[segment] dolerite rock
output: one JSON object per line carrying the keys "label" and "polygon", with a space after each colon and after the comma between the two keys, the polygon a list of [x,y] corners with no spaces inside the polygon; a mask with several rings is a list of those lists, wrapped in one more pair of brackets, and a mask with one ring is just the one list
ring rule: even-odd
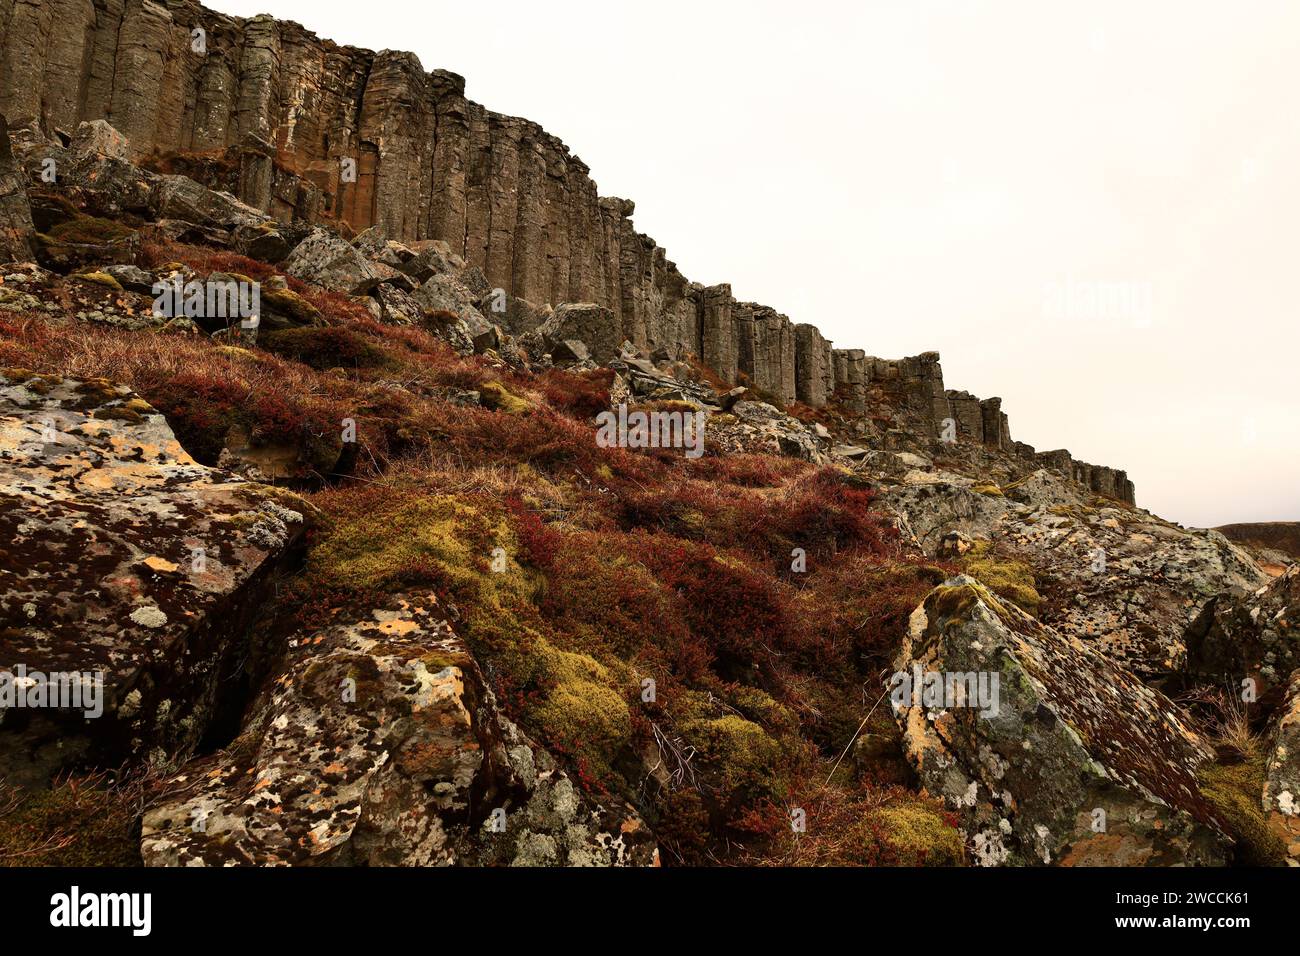
{"label": "dolerite rock", "polygon": [[[318,310],[301,296],[289,289],[286,280],[281,276],[272,276],[260,285],[260,302],[262,309],[260,327],[261,331],[276,331],[281,329],[326,324]],[[213,281],[210,274],[207,281]]]}
{"label": "dolerite rock", "polygon": [[186,176],[164,175],[156,177],[150,199],[150,208],[158,219],[176,219],[202,226],[217,226],[230,228],[267,223],[269,218],[254,208],[245,204],[227,192],[211,190]]}
{"label": "dolerite rock", "polygon": [[566,340],[556,344],[552,352],[553,361],[563,364],[580,364],[590,361],[590,353],[585,344],[579,340]]}
{"label": "dolerite rock", "polygon": [[1293,670],[1300,667],[1300,566],[1292,566],[1285,573],[1249,595],[1222,594],[1209,601],[1187,630],[1187,671],[1192,678],[1239,686],[1243,679],[1254,680],[1257,695],[1261,698],[1279,691],[1286,683]]}
{"label": "dolerite rock", "polygon": [[420,283],[427,282],[432,276],[444,274],[454,275],[465,267],[464,259],[452,253],[447,243],[440,240],[429,240],[412,244],[413,256],[402,263],[399,268]]}
{"label": "dolerite rock", "polygon": [[832,344],[824,338],[816,327],[806,324],[795,324],[794,331],[796,374],[796,394],[799,401],[812,407],[821,407],[825,405],[835,387]]}
{"label": "dolerite rock", "polygon": [[558,306],[550,316],[535,330],[550,351],[566,340],[583,341],[596,363],[607,363],[620,357],[623,334],[620,324],[610,310],[591,303],[566,303]]}
{"label": "dolerite rock", "polygon": [[247,257],[271,264],[280,263],[291,252],[291,245],[287,237],[275,223],[263,223],[255,225],[246,225],[235,228],[234,241],[239,252]]}
{"label": "dolerite rock", "polygon": [[388,239],[384,230],[376,226],[366,230],[352,240],[352,245],[364,256],[372,261],[397,269],[414,257],[414,253],[399,243]]}
{"label": "dolerite rock", "polygon": [[463,350],[465,342],[469,344],[469,350],[480,353],[500,345],[500,330],[485,318],[478,308],[478,299],[456,278],[447,274],[435,274],[410,296],[421,309],[444,316],[455,316],[454,328],[446,328],[448,323],[440,318],[438,322],[455,346]]}
{"label": "dolerite rock", "polygon": [[897,483],[882,489],[878,501],[902,520],[924,552],[934,555],[944,537],[955,530],[1013,553],[1033,570],[1039,591],[1052,599],[1044,601],[1042,619],[1062,633],[1096,643],[1108,656],[1147,678],[1166,677],[1182,669],[1185,657],[1184,632],[1206,601],[1223,592],[1247,593],[1269,580],[1250,557],[1217,532],[1183,528],[1140,510],[1090,495],[1077,484],[1044,468],[1001,488],[943,471],[908,471]]}
{"label": "dolerite rock", "polygon": [[551,314],[551,310],[511,295],[502,296],[495,290],[490,290],[480,301],[480,311],[491,321],[497,324],[514,336],[536,331]]}
{"label": "dolerite rock", "polygon": [[87,199],[86,211],[94,215],[114,219],[128,215],[155,217],[158,176],[128,162],[114,159],[93,159],[74,164],[69,169],[59,166],[62,185],[75,187]]}
{"label": "dolerite rock", "polygon": [[322,229],[317,229],[296,246],[282,264],[282,271],[301,280],[335,291],[349,293],[360,288],[371,288],[381,277],[377,269],[361,252],[340,237]]}
{"label": "dolerite rock", "polygon": [[23,171],[13,156],[7,127],[4,117],[0,115],[0,262],[21,261],[30,260],[34,253],[32,238],[34,227],[26,189],[26,180]]}
{"label": "dolerite rock", "polygon": [[402,325],[417,324],[422,316],[422,308],[411,294],[389,284],[380,284],[373,289],[370,294],[378,305],[381,319],[392,324]]}
{"label": "dolerite rock", "polygon": [[905,691],[893,704],[907,756],[925,787],[958,814],[974,860],[981,865],[1215,865],[1224,862],[1227,841],[1213,809],[1198,790],[1196,768],[1213,757],[1207,745],[1179,719],[1176,706],[1081,641],[1061,635],[994,597],[973,579],[961,576],[934,590],[913,615],[895,668],[905,675],[976,675],[992,693],[985,701],[957,694],[945,699],[927,699],[914,679],[916,697]]}
{"label": "dolerite rock", "polygon": [[117,264],[105,267],[104,272],[118,282],[124,290],[151,294],[156,280],[152,274],[136,266],[129,264]]}
{"label": "dolerite rock", "polygon": [[129,156],[129,144],[126,138],[105,120],[96,120],[79,124],[69,147],[75,162],[110,159],[115,160],[127,160]]}
{"label": "dolerite rock", "polygon": [[744,387],[734,387],[718,397],[719,404],[723,411],[731,411],[738,402],[742,400],[749,390]]}
{"label": "dolerite rock", "polygon": [[194,761],[164,785],[165,796],[145,815],[141,850],[148,865],[485,865],[619,865],[652,863],[656,854],[649,831],[629,808],[594,807],[549,757],[501,714],[479,668],[433,596],[397,597],[371,612],[292,639],[286,660],[258,699],[240,736],[224,751]]}
{"label": "dolerite rock", "polygon": [[162,416],[128,390],[100,380],[76,381],[11,370],[0,373],[0,619],[3,623],[4,669],[24,666],[28,674],[99,674],[103,683],[103,714],[91,720],[75,710],[13,708],[0,713],[0,777],[40,786],[58,768],[83,758],[103,767],[143,761],[161,765],[189,755],[224,706],[239,705],[218,693],[247,656],[241,638],[275,571],[300,537],[304,519],[271,488],[236,481],[194,462],[178,444]]}
{"label": "dolerite rock", "polygon": [[1291,674],[1287,692],[1275,718],[1266,765],[1266,780],[1263,798],[1263,807],[1269,827],[1286,843],[1289,865],[1300,866],[1300,669]]}

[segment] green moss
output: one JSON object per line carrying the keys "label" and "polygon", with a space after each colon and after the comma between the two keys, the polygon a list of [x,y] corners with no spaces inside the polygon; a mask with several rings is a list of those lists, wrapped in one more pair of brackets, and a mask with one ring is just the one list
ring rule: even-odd
{"label": "green moss", "polygon": [[732,714],[716,718],[685,721],[681,728],[686,738],[699,752],[712,782],[734,801],[754,801],[765,797],[777,801],[783,800],[788,792],[788,782],[782,772],[783,750],[782,745],[756,723]]}
{"label": "green moss", "polygon": [[732,704],[748,718],[775,732],[797,732],[799,728],[799,719],[792,710],[774,699],[771,695],[757,688],[738,686],[728,691]]}
{"label": "green moss", "polygon": [[479,388],[482,404],[487,408],[509,414],[520,414],[528,410],[532,407],[528,401],[512,393],[501,382],[484,382]]}
{"label": "green moss", "polygon": [[[387,496],[377,502],[363,498],[329,520],[309,553],[301,587],[308,596],[325,590],[358,603],[371,602],[376,594],[430,586],[452,598],[462,614],[459,630],[484,661],[489,661],[507,690],[520,695],[516,702],[529,728],[586,762],[596,776],[610,775],[615,754],[631,733],[629,712],[617,688],[631,682],[587,655],[557,648],[548,640],[533,603],[540,589],[536,572],[527,571],[515,561],[516,541],[504,519],[455,498],[386,489]],[[505,561],[494,561],[494,548],[504,549]]]}
{"label": "green moss", "polygon": [[967,612],[980,598],[979,592],[973,587],[967,584],[953,586],[941,585],[932,591],[926,602],[927,613],[932,617],[945,618],[958,617]]}
{"label": "green moss", "polygon": [[994,497],[1004,497],[1004,492],[998,485],[990,483],[975,484],[970,490],[976,493]]}
{"label": "green moss", "polygon": [[561,742],[569,753],[583,761],[587,771],[600,779],[609,779],[613,774],[612,759],[629,740],[631,731],[630,711],[623,697],[611,687],[614,677],[608,669],[588,655],[556,649],[543,641],[538,648],[538,658],[544,681],[552,685],[542,702],[531,710],[531,715],[550,737]]}
{"label": "green moss", "polygon": [[942,585],[934,589],[926,600],[927,612],[933,617],[950,618],[965,615],[977,601],[982,603],[1005,623],[1009,625],[1012,621],[1010,612],[1000,601],[993,591],[980,582],[974,584]]}
{"label": "green moss", "polygon": [[0,866],[112,867],[141,865],[137,838],[134,833],[137,816],[135,803],[124,791],[103,788],[98,781],[66,781],[48,790],[25,794],[12,810],[0,817]]}
{"label": "green moss", "polygon": [[1266,777],[1265,757],[1261,755],[1254,759],[1231,765],[1214,764],[1204,768],[1199,773],[1201,792],[1225,821],[1236,842],[1235,855],[1236,863],[1253,866],[1282,866],[1287,860],[1287,845],[1268,825],[1262,806],[1262,795]]}
{"label": "green moss", "polygon": [[48,238],[58,243],[90,244],[94,245],[107,243],[130,236],[136,231],[116,221],[89,216],[80,215],[58,224],[49,229]]}
{"label": "green moss", "polygon": [[320,321],[320,312],[304,298],[287,289],[270,289],[262,287],[260,293],[261,303],[265,311],[283,316],[303,324],[313,325]]}
{"label": "green moss", "polygon": [[130,423],[138,423],[142,421],[142,417],[140,413],[124,405],[100,407],[92,412],[92,417],[101,420],[118,420]]}
{"label": "green moss", "polygon": [[78,394],[86,397],[87,401],[102,403],[116,398],[118,394],[115,385],[106,378],[88,378],[77,385],[74,390]]}
{"label": "green moss", "polygon": [[881,864],[903,866],[958,866],[964,862],[964,846],[960,832],[933,806],[919,800],[895,803],[870,811],[865,820],[864,835],[874,844],[872,856]]}
{"label": "green moss", "polygon": [[98,271],[90,271],[92,272],[80,273],[74,277],[84,281],[105,286],[116,291],[123,291],[123,288],[116,278],[106,272]]}
{"label": "green moss", "polygon": [[447,590],[495,603],[510,597],[521,598],[527,593],[525,575],[511,559],[503,572],[493,572],[488,565],[494,547],[503,547],[508,554],[514,547],[512,534],[501,518],[488,516],[473,506],[448,496],[422,496],[403,501],[396,499],[384,502],[376,512],[361,510],[333,520],[309,553],[305,576],[308,582],[332,589],[342,586],[355,591],[398,591],[411,584],[414,576],[423,575],[422,580],[443,585]]}
{"label": "green moss", "polygon": [[436,649],[420,656],[418,660],[428,671],[436,673],[450,667],[464,668],[469,662],[467,655]]}
{"label": "green moss", "polygon": [[1036,616],[1043,600],[1036,588],[1036,581],[1032,568],[1024,562],[999,557],[991,553],[988,542],[977,542],[964,561],[964,570],[970,575],[976,578],[996,594],[1012,602],[1029,614]]}

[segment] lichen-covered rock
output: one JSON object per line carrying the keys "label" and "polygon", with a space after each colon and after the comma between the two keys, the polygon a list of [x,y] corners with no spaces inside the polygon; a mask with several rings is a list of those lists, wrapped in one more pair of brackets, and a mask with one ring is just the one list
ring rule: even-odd
{"label": "lichen-covered rock", "polygon": [[144,818],[142,850],[149,865],[454,865],[458,864],[593,865],[647,864],[656,858],[650,834],[629,807],[594,807],[549,757],[502,715],[475,662],[432,597],[395,597],[369,614],[293,638],[283,666],[260,697],[240,737],[226,750],[192,762],[166,785],[167,794]]}
{"label": "lichen-covered rock", "polygon": [[70,148],[74,161],[111,159],[118,160],[127,160],[129,156],[129,143],[126,138],[105,120],[94,120],[79,124],[71,142]]}
{"label": "lichen-covered rock", "polygon": [[1031,567],[1045,598],[1040,618],[1064,634],[1093,642],[1113,659],[1147,678],[1167,677],[1184,666],[1184,631],[1206,602],[1222,592],[1242,593],[1258,588],[1269,579],[1250,557],[1216,531],[1184,528],[1118,502],[1090,495],[1078,484],[1041,468],[1003,487],[941,471],[910,471],[898,482],[881,489],[880,503],[900,517],[923,552],[936,554],[946,536],[955,532],[990,543]]}
{"label": "lichen-covered rock", "polygon": [[602,363],[611,361],[619,357],[624,336],[622,327],[612,311],[592,303],[568,303],[557,306],[553,313],[536,329],[536,333],[545,344],[548,350],[552,350],[565,340],[575,340],[583,342],[595,360]]}
{"label": "lichen-covered rock", "polygon": [[[1196,769],[1212,756],[1207,746],[1183,723],[1174,704],[1075,637],[1062,635],[995,597],[973,579],[963,576],[935,589],[913,615],[896,665],[898,672],[923,679],[893,703],[907,755],[925,787],[959,813],[973,859],[982,865],[1203,865],[1223,862],[1226,837],[1212,807],[1199,792]],[[931,698],[920,687],[930,675],[975,675],[989,700],[958,692]]]}
{"label": "lichen-covered rock", "polygon": [[397,325],[405,325],[418,324],[422,316],[422,307],[410,294],[401,289],[388,284],[381,284],[371,291],[371,295],[380,312],[380,317],[383,321]]}
{"label": "lichen-covered rock", "polygon": [[1239,686],[1242,680],[1254,680],[1256,696],[1262,697],[1280,689],[1294,670],[1300,667],[1300,566],[1293,566],[1280,576],[1248,595],[1222,594],[1209,601],[1189,627],[1187,633],[1187,671],[1192,678]]}
{"label": "lichen-covered rock", "polygon": [[78,381],[9,370],[0,373],[0,618],[5,670],[86,675],[103,681],[103,714],[87,720],[78,709],[14,708],[0,713],[0,778],[39,784],[62,765],[83,757],[105,767],[139,759],[162,764],[190,754],[222,706],[217,691],[243,658],[242,634],[276,568],[300,536],[304,518],[271,489],[238,481],[196,463],[178,444],[162,416],[128,390],[101,380]]}
{"label": "lichen-covered rock", "polygon": [[282,271],[301,280],[335,291],[351,293],[355,290],[369,288],[381,278],[379,271],[360,251],[343,239],[322,229],[317,229],[300,242],[282,263]]}
{"label": "lichen-covered rock", "polygon": [[1266,779],[1263,797],[1263,807],[1269,827],[1285,842],[1288,862],[1292,866],[1300,866],[1300,669],[1291,675],[1287,692],[1275,719],[1270,748],[1266,761]]}
{"label": "lichen-covered rock", "polygon": [[160,219],[175,219],[200,225],[214,225],[229,228],[261,224],[268,221],[268,217],[252,207],[245,204],[229,193],[212,190],[185,176],[177,175],[163,175],[156,178],[150,200],[151,210]]}
{"label": "lichen-covered rock", "polygon": [[432,276],[410,295],[420,308],[433,313],[456,316],[458,326],[456,335],[472,343],[472,348],[479,352],[495,346],[500,334],[478,309],[479,299],[460,280],[449,274],[440,273]]}
{"label": "lichen-covered rock", "polygon": [[373,226],[354,238],[351,243],[362,255],[373,262],[400,270],[403,264],[415,257],[415,253],[400,243],[389,239],[383,229],[377,226]]}
{"label": "lichen-covered rock", "polygon": [[[405,260],[398,268],[422,284],[435,275],[444,274],[454,276],[466,267],[462,256],[452,253],[447,242],[437,239],[420,241],[412,244],[411,250],[415,254],[410,258]],[[366,242],[358,244],[364,246]]]}
{"label": "lichen-covered rock", "polygon": [[819,434],[815,429],[763,402],[740,401],[734,404],[730,412],[709,418],[706,435],[707,446],[725,454],[750,453],[772,453],[820,464],[827,460],[830,442]]}

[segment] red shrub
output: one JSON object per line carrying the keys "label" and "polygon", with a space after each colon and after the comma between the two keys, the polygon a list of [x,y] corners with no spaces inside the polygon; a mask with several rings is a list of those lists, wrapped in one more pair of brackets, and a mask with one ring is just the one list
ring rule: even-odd
{"label": "red shrub", "polygon": [[278,274],[275,267],[236,253],[179,243],[163,242],[146,242],[141,246],[140,261],[145,268],[154,268],[172,261],[184,263],[196,272],[205,275],[215,271],[243,275],[255,281],[263,282]]}
{"label": "red shrub", "polygon": [[511,521],[520,549],[519,560],[542,570],[552,570],[558,550],[562,544],[562,535],[546,524],[536,512],[529,509],[515,496],[507,500],[507,508],[511,516]]}
{"label": "red shrub", "polygon": [[641,538],[640,558],[663,583],[679,595],[687,626],[715,655],[714,671],[723,679],[753,685],[770,676],[778,655],[791,644],[788,598],[779,583],[747,566],[733,554],[721,554],[708,545],[698,545],[661,535],[648,535]]}
{"label": "red shrub", "polygon": [[886,554],[897,535],[892,523],[872,509],[873,492],[850,486],[841,474],[824,468],[809,479],[796,483],[783,501],[768,510],[761,524],[761,532],[775,545],[789,542],[810,552],[829,553],[852,548],[863,549],[878,555]]}
{"label": "red shrub", "polygon": [[764,454],[736,454],[732,455],[707,455],[695,461],[689,469],[690,477],[702,481],[734,485],[747,488],[770,488],[780,486],[811,467],[798,459]]}
{"label": "red shrub", "polygon": [[551,407],[587,422],[609,407],[610,391],[614,378],[613,370],[600,368],[577,373],[553,369],[548,371],[536,382]]}

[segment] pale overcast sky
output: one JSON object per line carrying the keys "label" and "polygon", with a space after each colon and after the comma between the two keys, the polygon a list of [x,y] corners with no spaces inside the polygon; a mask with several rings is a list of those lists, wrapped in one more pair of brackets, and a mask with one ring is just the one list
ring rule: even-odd
{"label": "pale overcast sky", "polygon": [[973,0],[657,2],[494,0],[455,4],[404,0],[210,0],[225,13],[293,18],[324,37],[362,47],[413,50],[427,69],[446,68],[465,75],[470,99],[540,123],[589,164],[602,194],[635,199],[637,228],[653,236],[692,281],[732,283],[734,293],[820,327],[837,344],[888,358],[940,350],[947,386],[1004,399],[1014,437],[1044,450],[1064,446],[1080,459],[1129,469],[1141,505],[1184,524],[1300,519],[1300,432],[1295,395],[1300,343],[1300,2]]}

